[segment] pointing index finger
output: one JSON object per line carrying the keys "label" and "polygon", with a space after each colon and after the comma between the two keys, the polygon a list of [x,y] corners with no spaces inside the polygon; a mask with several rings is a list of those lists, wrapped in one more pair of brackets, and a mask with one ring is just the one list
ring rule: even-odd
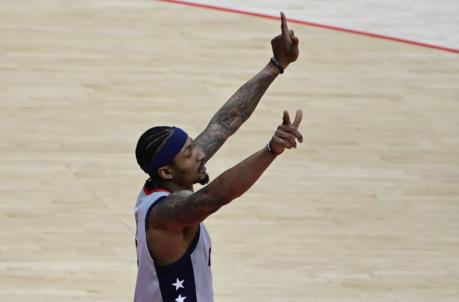
{"label": "pointing index finger", "polygon": [[288,111],[285,110],[283,113],[283,125],[287,125],[287,126],[291,125],[290,117]]}
{"label": "pointing index finger", "polygon": [[281,27],[282,35],[284,40],[289,42],[291,41],[289,32],[285,15],[282,11],[281,14]]}

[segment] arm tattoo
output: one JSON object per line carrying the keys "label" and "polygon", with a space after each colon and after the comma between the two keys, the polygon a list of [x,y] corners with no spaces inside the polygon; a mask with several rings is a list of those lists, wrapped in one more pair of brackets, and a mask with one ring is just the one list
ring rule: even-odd
{"label": "arm tattoo", "polygon": [[[205,188],[196,193],[189,191],[181,191],[175,192],[170,195],[153,210],[154,214],[155,222],[159,223],[163,222],[177,224],[181,226],[196,224],[201,222],[209,215],[218,210],[223,205],[210,198],[205,192]],[[203,194],[199,193],[202,191]]]}
{"label": "arm tattoo", "polygon": [[239,128],[251,115],[269,86],[278,74],[270,71],[270,66],[267,66],[260,72],[242,86],[236,92],[218,111],[212,118],[207,127],[196,139],[195,143],[202,147],[206,155],[206,161],[211,158],[231,135],[235,133]]}

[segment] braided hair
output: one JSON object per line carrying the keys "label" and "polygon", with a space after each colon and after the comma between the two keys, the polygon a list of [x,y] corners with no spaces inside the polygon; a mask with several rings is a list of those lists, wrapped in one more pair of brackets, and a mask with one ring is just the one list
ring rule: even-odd
{"label": "braided hair", "polygon": [[149,129],[142,134],[137,143],[136,150],[136,156],[137,162],[142,170],[151,176],[146,183],[146,187],[149,189],[153,189],[157,186],[160,179],[157,174],[151,174],[147,171],[147,167],[149,163],[156,155],[161,149],[167,141],[174,131],[172,127],[164,126],[158,126]]}

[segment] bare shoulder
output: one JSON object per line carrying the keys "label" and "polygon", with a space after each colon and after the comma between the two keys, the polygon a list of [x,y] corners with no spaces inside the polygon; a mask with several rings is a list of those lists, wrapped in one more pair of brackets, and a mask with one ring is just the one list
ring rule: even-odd
{"label": "bare shoulder", "polygon": [[156,207],[160,213],[167,216],[167,214],[173,215],[178,208],[178,206],[182,206],[186,201],[194,192],[192,191],[187,190],[184,190],[180,191],[174,192],[169,195]]}
{"label": "bare shoulder", "polygon": [[175,230],[179,228],[178,223],[175,223],[180,213],[180,209],[184,207],[186,201],[194,192],[187,190],[182,190],[170,194],[155,207],[150,214],[149,221],[149,226],[154,228],[161,229],[168,229]]}
{"label": "bare shoulder", "polygon": [[221,204],[217,203],[213,197],[208,193],[207,186],[197,192],[187,191],[181,191],[175,192],[167,197],[151,211],[149,222],[149,226],[157,229],[175,232],[179,232],[184,230],[184,228],[199,224],[208,216],[220,208]]}

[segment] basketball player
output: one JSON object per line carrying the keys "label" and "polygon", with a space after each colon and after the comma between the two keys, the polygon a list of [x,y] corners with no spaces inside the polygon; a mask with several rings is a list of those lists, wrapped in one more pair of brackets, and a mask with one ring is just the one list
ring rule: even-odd
{"label": "basketball player", "polygon": [[182,129],[173,127],[155,127],[148,130],[140,137],[136,149],[136,156],[139,166],[150,176],[138,197],[135,209],[135,216],[137,225],[136,242],[138,265],[138,272],[134,302],[213,302],[213,295],[211,267],[211,240],[202,222],[207,217],[248,190],[256,181],[275,158],[286,149],[296,148],[297,142],[302,142],[302,135],[298,130],[303,114],[299,109],[292,124],[288,112],[284,111],[283,122],[276,130],[268,145],[225,172],[197,192],[192,191],[195,183],[206,184],[210,181],[206,171],[205,164],[225,142],[250,116],[270,84],[292,62],[296,61],[299,54],[298,39],[287,26],[285,16],[281,12],[281,34],[273,38],[271,42],[274,56],[266,66],[235,93],[213,117],[204,131],[194,141]]}

